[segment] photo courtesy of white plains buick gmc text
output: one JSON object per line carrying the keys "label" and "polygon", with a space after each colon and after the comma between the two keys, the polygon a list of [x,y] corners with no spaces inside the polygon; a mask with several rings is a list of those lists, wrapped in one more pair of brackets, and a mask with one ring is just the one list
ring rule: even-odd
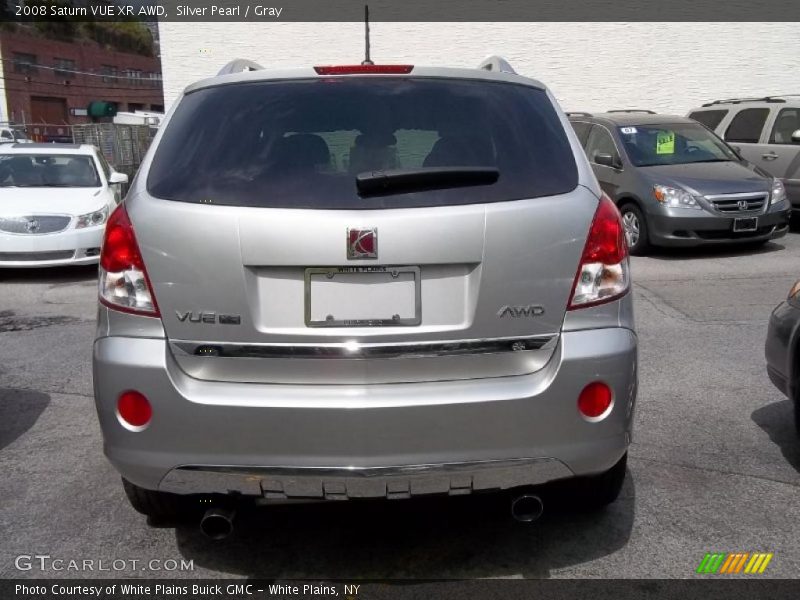
{"label": "photo courtesy of white plains buick gmc text", "polygon": [[544,509],[537,485],[568,480],[573,500],[595,509],[614,501],[623,483],[637,387],[637,338],[634,328],[628,253],[619,211],[603,194],[568,120],[544,84],[516,74],[504,60],[494,57],[474,69],[364,64],[267,71],[248,61],[233,61],[218,76],[189,85],[165,120],[125,200],[109,217],[100,259],[99,320],[94,348],[94,390],[106,455],[120,473],[133,508],[154,518],[186,515],[204,498],[203,530],[214,538],[229,534],[239,502],[384,498],[506,491],[517,520],[534,521]]}

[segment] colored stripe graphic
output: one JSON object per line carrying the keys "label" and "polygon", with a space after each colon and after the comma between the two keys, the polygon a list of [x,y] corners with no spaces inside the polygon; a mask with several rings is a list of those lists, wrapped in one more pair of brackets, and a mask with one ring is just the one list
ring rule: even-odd
{"label": "colored stripe graphic", "polygon": [[742,573],[743,568],[745,574],[760,574],[764,572],[775,554],[771,553],[757,553],[738,552],[734,553],[706,553],[696,570],[697,573],[704,574],[737,574]]}

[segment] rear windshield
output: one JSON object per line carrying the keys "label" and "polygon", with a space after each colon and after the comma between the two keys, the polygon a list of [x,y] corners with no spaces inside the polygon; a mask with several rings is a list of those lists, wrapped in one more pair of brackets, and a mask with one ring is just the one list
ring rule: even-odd
{"label": "rear windshield", "polygon": [[[468,80],[361,77],[249,83],[201,89],[185,96],[173,115],[156,152],[147,180],[148,192],[157,197],[186,202],[246,206],[335,209],[362,209],[483,203],[568,193],[577,186],[577,168],[563,127],[545,92],[523,85]],[[472,186],[405,191],[378,196],[359,196],[355,176],[373,171],[435,169],[444,167],[493,168],[500,172],[495,182]]]}

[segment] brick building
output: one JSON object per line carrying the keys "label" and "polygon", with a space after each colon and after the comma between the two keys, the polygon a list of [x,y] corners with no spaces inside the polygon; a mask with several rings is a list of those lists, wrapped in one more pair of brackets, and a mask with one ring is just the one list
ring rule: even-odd
{"label": "brick building", "polygon": [[47,137],[60,135],[54,128],[43,128],[40,124],[67,125],[91,122],[92,118],[86,114],[89,103],[98,101],[115,103],[119,111],[148,110],[162,112],[164,104],[161,77],[160,59],[150,30],[141,25],[141,31],[135,31],[141,39],[145,35],[149,44],[124,44],[125,39],[112,29],[108,32],[94,30],[90,36],[80,29],[70,32],[70,36],[58,35],[22,23],[0,31],[0,121],[9,121],[37,129],[35,134]]}

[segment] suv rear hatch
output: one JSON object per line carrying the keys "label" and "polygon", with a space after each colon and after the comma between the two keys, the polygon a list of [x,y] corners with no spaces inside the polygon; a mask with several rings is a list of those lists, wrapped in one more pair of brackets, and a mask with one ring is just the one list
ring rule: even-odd
{"label": "suv rear hatch", "polygon": [[359,76],[249,82],[198,88],[184,95],[129,199],[128,210],[176,363],[190,375],[206,380],[289,383],[380,383],[462,379],[530,373],[542,367],[554,351],[598,198],[578,183],[577,167],[565,131],[545,90],[528,85],[482,80],[405,76]]}

